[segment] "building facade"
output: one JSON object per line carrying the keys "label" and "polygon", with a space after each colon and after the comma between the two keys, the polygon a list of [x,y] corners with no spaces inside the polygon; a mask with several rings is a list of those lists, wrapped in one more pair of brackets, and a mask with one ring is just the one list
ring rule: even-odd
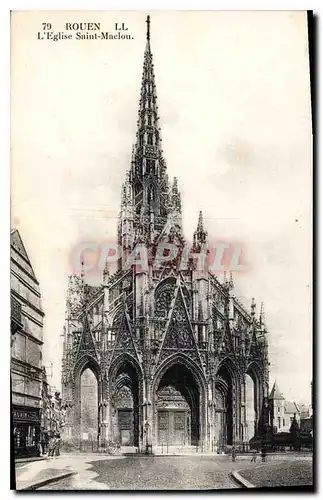
{"label": "building facade", "polygon": [[[137,132],[130,165],[122,191],[117,243],[122,250],[117,269],[113,274],[106,264],[101,287],[90,287],[83,276],[70,276],[67,297],[62,369],[62,402],[66,412],[64,441],[77,445],[81,440],[94,439],[100,444],[112,442],[154,452],[161,447],[183,447],[198,446],[204,450],[213,450],[246,442],[257,433],[268,417],[268,346],[263,310],[257,318],[254,299],[248,311],[235,296],[232,276],[221,280],[208,270],[202,257],[208,253],[208,235],[200,212],[187,259],[182,260],[187,248],[182,228],[182,205],[177,180],[170,184],[162,151],[153,61],[150,45],[150,23],[148,17]],[[138,251],[148,256],[146,265],[128,264],[130,255]],[[247,393],[247,379],[251,380],[251,397]],[[247,402],[252,400],[252,409],[248,413]],[[161,247],[167,251],[157,258]],[[175,246],[176,256],[170,253]],[[92,391],[86,389],[92,383]]]}
{"label": "building facade", "polygon": [[50,437],[56,434],[61,433],[63,424],[63,414],[61,406],[61,399],[60,392],[53,386],[49,384],[45,366],[42,370],[42,388],[41,411],[41,441],[43,450],[47,448]]}
{"label": "building facade", "polygon": [[11,379],[12,401],[12,421],[14,441],[14,450],[17,457],[37,455],[40,436],[42,368],[43,323],[44,315],[41,305],[41,299],[39,285],[18,230],[14,229],[11,234],[11,324],[14,329],[11,346]]}
{"label": "building facade", "polygon": [[290,431],[291,424],[295,416],[297,422],[300,426],[301,418],[301,412],[300,407],[297,403],[293,402],[287,401],[281,392],[276,382],[275,382],[270,393],[269,397],[269,401],[271,420],[271,425],[274,433],[286,432]]}

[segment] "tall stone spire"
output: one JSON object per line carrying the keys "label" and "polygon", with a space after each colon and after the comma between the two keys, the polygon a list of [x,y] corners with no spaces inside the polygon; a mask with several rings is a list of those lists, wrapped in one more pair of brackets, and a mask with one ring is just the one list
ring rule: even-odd
{"label": "tall stone spire", "polygon": [[150,17],[148,16],[146,21],[147,25],[146,42],[139,105],[136,139],[132,155],[130,178],[133,195],[134,212],[136,217],[134,226],[139,223],[151,231],[151,214],[153,212],[154,230],[157,234],[166,222],[170,207],[168,179],[166,172],[166,164],[162,154],[156,90],[153,58],[150,45],[151,32],[150,27]]}

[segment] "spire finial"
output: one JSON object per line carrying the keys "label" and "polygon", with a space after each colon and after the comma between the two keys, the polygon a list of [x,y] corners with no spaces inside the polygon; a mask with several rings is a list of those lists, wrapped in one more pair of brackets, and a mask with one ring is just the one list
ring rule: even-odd
{"label": "spire finial", "polygon": [[201,211],[199,211],[198,221],[197,230],[198,231],[202,232],[204,230],[203,223],[203,212]]}
{"label": "spire finial", "polygon": [[256,305],[254,297],[252,298],[251,307],[251,315],[254,319],[255,313]]}
{"label": "spire finial", "polygon": [[150,16],[148,15],[146,20],[147,26],[147,33],[146,37],[149,42],[150,38]]}

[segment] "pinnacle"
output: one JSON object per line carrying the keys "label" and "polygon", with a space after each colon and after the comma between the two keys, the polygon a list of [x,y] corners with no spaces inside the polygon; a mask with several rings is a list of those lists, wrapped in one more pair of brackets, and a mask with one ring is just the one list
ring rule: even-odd
{"label": "pinnacle", "polygon": [[259,321],[261,325],[261,326],[265,324],[265,319],[264,304],[265,303],[261,302],[260,310]]}
{"label": "pinnacle", "polygon": [[203,213],[201,210],[199,213],[198,220],[197,231],[200,232],[204,231],[203,220]]}
{"label": "pinnacle", "polygon": [[203,215],[203,211],[199,211],[198,221],[197,226],[196,232],[197,236],[201,241],[205,241],[207,236],[207,233],[204,227]]}
{"label": "pinnacle", "polygon": [[110,274],[108,262],[108,261],[106,258],[105,265],[103,272],[104,277],[105,276],[109,276]]}
{"label": "pinnacle", "polygon": [[197,227],[196,231],[194,233],[193,240],[194,238],[194,242],[195,246],[197,244],[206,243],[207,237],[207,233],[204,227],[203,218],[203,214],[201,210],[199,213]]}

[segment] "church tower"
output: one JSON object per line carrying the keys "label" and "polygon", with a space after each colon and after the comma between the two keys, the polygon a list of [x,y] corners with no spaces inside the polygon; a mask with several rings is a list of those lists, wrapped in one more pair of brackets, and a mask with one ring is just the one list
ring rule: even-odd
{"label": "church tower", "polygon": [[153,59],[150,43],[150,18],[148,15],[147,20],[146,48],[145,49],[139,106],[136,139],[132,152],[131,164],[123,187],[118,239],[124,251],[129,251],[135,242],[141,242],[149,245],[154,242],[164,227],[168,217],[173,208],[172,202],[176,202],[176,207],[180,212],[180,201],[174,199],[179,196],[177,184],[170,189],[162,147],[161,130],[159,122],[157,99]]}
{"label": "church tower", "polygon": [[[250,314],[235,296],[232,278],[221,280],[207,269],[208,237],[202,212],[198,216],[192,243],[185,242],[182,226],[182,203],[177,179],[169,182],[161,142],[161,127],[158,116],[157,95],[151,41],[151,28],[148,16],[136,138],[121,195],[121,206],[118,227],[118,242],[122,249],[118,270],[111,274],[106,265],[101,287],[85,286],[84,277],[71,277],[67,299],[62,378],[62,390],[66,416],[64,441],[81,450],[90,442],[108,452],[111,446],[132,447],[148,453],[157,453],[161,450],[185,450],[198,447],[200,451],[215,451],[234,444],[238,446],[247,440],[247,375],[252,381],[252,398],[255,435],[263,421],[262,412],[268,396],[268,357],[267,334],[263,319],[256,319],[254,306]],[[93,374],[93,397],[91,402],[85,389],[90,380],[89,369]],[[142,257],[140,266],[129,258],[134,252]]]}

